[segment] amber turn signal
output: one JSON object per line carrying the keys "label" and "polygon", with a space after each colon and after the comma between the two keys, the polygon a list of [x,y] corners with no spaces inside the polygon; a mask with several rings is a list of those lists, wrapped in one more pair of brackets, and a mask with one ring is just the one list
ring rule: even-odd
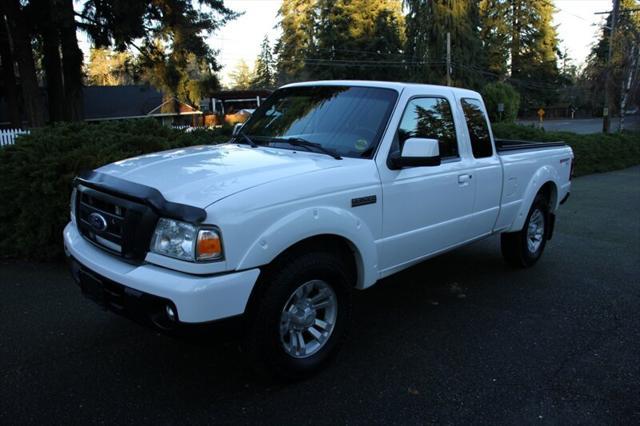
{"label": "amber turn signal", "polygon": [[222,255],[222,248],[219,234],[215,230],[209,229],[203,229],[198,232],[197,247],[196,256],[197,260],[211,260],[220,258]]}

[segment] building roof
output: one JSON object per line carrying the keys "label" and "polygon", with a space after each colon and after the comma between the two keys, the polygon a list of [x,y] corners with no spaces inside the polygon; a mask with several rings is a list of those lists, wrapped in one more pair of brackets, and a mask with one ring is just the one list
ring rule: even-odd
{"label": "building roof", "polygon": [[[85,86],[83,90],[84,112],[85,120],[92,121],[129,118],[136,118],[166,116],[176,116],[173,103],[169,100],[164,99],[162,93],[149,85],[126,85],[124,86]],[[0,125],[8,125],[8,108],[5,97],[0,92]],[[182,102],[178,102],[178,109],[179,115],[203,114],[192,106]],[[44,96],[46,101],[46,88],[41,88]],[[45,109],[45,115],[49,112]]]}
{"label": "building roof", "polygon": [[208,93],[206,96],[207,97],[218,99],[223,101],[227,100],[248,99],[254,99],[259,96],[262,98],[268,97],[273,92],[269,90],[257,89],[259,90],[226,90]]}
{"label": "building roof", "polygon": [[[87,86],[83,88],[85,120],[103,120],[125,118],[138,118],[146,116],[175,115],[172,105],[169,109],[169,101],[163,99],[163,94],[151,86],[143,85],[128,85],[124,86]],[[201,114],[195,108],[182,102],[178,102],[179,114]]]}

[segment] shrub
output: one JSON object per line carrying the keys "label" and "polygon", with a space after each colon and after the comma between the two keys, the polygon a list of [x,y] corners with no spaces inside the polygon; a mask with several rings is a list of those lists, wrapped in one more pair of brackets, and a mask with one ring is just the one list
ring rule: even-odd
{"label": "shrub", "polygon": [[492,125],[495,138],[548,141],[564,141],[570,145],[574,152],[576,162],[574,171],[577,176],[620,169],[640,164],[640,132],[627,132],[620,134],[579,134],[567,132],[548,132],[534,127],[503,123],[496,123]]}
{"label": "shrub", "polygon": [[[516,119],[520,103],[520,96],[514,87],[506,83],[497,82],[491,83],[484,86],[481,91],[491,120],[493,122],[503,121],[512,122]],[[504,110],[501,115],[498,111],[498,104],[504,104]]]}
{"label": "shrub", "polygon": [[151,152],[195,145],[218,142],[228,139],[218,131],[200,130],[185,132],[165,127],[153,120],[132,120],[96,124],[78,123],[60,124],[35,130],[29,135],[18,137],[16,145],[0,148],[0,223],[0,256],[42,259],[50,259],[62,255],[61,232],[69,217],[69,202],[72,179],[81,171],[92,169],[111,162]]}

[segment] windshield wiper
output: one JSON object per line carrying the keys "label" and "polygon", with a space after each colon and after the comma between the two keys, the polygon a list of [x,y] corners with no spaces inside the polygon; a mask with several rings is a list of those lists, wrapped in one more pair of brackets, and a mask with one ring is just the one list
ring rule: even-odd
{"label": "windshield wiper", "polygon": [[248,136],[241,130],[236,134],[235,140],[239,143],[238,138],[239,136],[243,138],[252,148],[256,148],[260,145],[257,144]]}
{"label": "windshield wiper", "polygon": [[310,151],[314,148],[318,151],[325,154],[330,156],[340,161],[342,158],[337,152],[331,149],[323,147],[321,144],[308,141],[308,140],[298,137],[290,137],[288,138],[274,138],[273,141],[276,142],[284,142],[297,147],[303,147]]}

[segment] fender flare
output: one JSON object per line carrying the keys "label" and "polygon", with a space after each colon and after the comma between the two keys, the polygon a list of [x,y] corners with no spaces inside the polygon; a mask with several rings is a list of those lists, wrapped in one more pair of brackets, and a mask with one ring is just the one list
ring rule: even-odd
{"label": "fender flare", "polygon": [[377,250],[373,234],[364,221],[348,211],[340,208],[323,206],[305,208],[289,214],[271,225],[261,234],[244,254],[238,265],[238,270],[248,269],[271,263],[276,257],[289,248],[299,242],[315,236],[328,235],[338,236],[347,240],[354,252],[358,275],[356,287],[362,289],[372,285],[378,280],[377,265]]}
{"label": "fender flare", "polygon": [[556,196],[556,200],[552,200],[551,207],[553,212],[556,208],[558,188],[560,179],[556,170],[550,166],[546,165],[536,171],[530,180],[524,193],[522,203],[511,226],[506,232],[513,232],[520,231],[523,227],[530,209],[537,194],[544,185],[550,182],[553,184]]}

